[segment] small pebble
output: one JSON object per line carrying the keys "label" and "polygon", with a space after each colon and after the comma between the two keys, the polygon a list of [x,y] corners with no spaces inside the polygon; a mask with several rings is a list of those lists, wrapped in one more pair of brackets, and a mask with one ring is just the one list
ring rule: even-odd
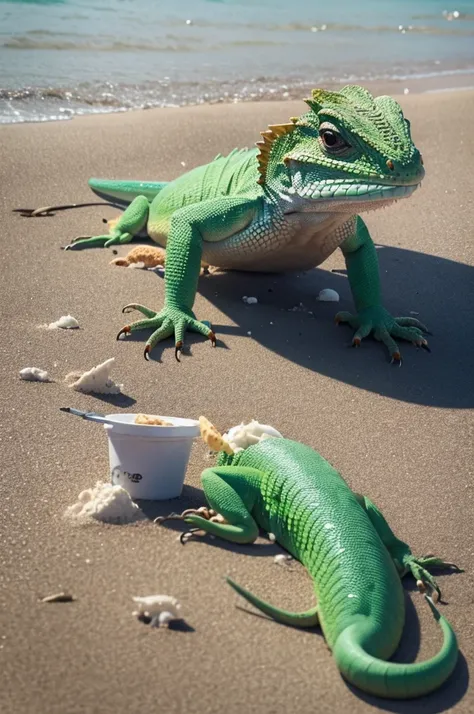
{"label": "small pebble", "polygon": [[338,293],[334,290],[329,288],[321,290],[318,296],[317,300],[319,301],[338,302],[340,298]]}

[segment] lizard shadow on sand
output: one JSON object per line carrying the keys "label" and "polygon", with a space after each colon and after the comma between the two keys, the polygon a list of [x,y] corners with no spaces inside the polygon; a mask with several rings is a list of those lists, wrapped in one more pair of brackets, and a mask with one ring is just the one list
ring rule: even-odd
{"label": "lizard shadow on sand", "polygon": [[[340,310],[355,311],[341,253],[339,270],[333,272],[317,269],[301,273],[280,275],[237,272],[216,272],[199,280],[198,292],[232,319],[236,326],[213,325],[221,347],[224,341],[229,348],[231,335],[246,336],[250,330],[252,339],[283,357],[308,369],[374,393],[411,403],[455,409],[473,408],[474,404],[474,326],[471,307],[474,301],[474,267],[435,256],[394,247],[379,246],[378,251],[384,305],[395,315],[410,316],[410,310],[435,334],[429,338],[432,354],[400,340],[403,362],[401,369],[389,363],[388,353],[383,345],[371,339],[364,340],[360,349],[345,349],[351,342],[353,332],[346,324],[336,328],[333,316]],[[322,288],[333,288],[341,295],[340,303],[320,302],[315,299]],[[245,305],[241,299],[245,295],[258,297],[258,305]],[[305,306],[296,312],[290,310],[301,303]],[[199,339],[188,335],[190,345]],[[206,315],[198,314],[199,319],[206,319]]]}
{"label": "lizard shadow on sand", "polygon": [[[453,409],[474,408],[474,324],[471,307],[474,302],[474,267],[444,258],[397,247],[378,245],[377,249],[380,267],[383,305],[395,316],[416,316],[434,334],[428,337],[432,353],[428,354],[403,340],[399,341],[403,361],[402,368],[390,364],[387,348],[371,338],[365,339],[359,349],[349,349],[354,331],[346,325],[335,328],[334,317],[337,311],[355,311],[342,255],[338,253],[340,266],[331,272],[320,268],[298,273],[272,274],[237,271],[217,271],[200,278],[197,292],[231,319],[234,326],[213,324],[218,340],[218,348],[232,349],[232,336],[240,336],[257,341],[264,347],[309,370],[374,393],[410,403]],[[340,294],[340,302],[321,302],[316,299],[322,288],[332,288]],[[194,344],[202,343],[202,337],[187,332],[183,359]],[[168,339],[156,346],[150,356],[153,361],[161,361],[161,353],[170,346]],[[151,333],[145,331],[128,336],[127,340],[144,341]],[[245,305],[241,299],[245,295],[258,297],[258,305]],[[207,316],[198,309],[197,318],[206,320]],[[154,245],[146,239],[141,238],[142,243]]]}
{"label": "lizard shadow on sand", "polygon": [[[462,699],[468,688],[469,680],[469,669],[464,655],[460,652],[457,664],[453,673],[447,682],[440,688],[431,694],[414,700],[404,700],[382,699],[365,693],[346,682],[346,686],[359,698],[375,708],[398,714],[439,714],[451,708]],[[417,588],[412,578],[407,577],[403,580],[406,607],[405,622],[401,641],[392,661],[400,663],[414,662],[420,649],[421,637],[420,623],[416,610],[408,592],[418,593]],[[187,508],[195,508],[205,504],[205,498],[201,489],[185,484],[181,498],[160,502],[142,501],[138,503],[147,517],[151,519],[168,514],[173,511],[180,512]],[[236,544],[206,535],[198,542],[189,542],[186,547],[205,547],[210,546],[254,557],[271,557],[282,552],[282,547],[276,544],[259,542],[248,545]],[[189,527],[181,521],[168,521],[165,527],[182,532]],[[239,608],[249,615],[269,619],[245,604]],[[319,627],[306,629],[307,634],[323,635]],[[439,571],[450,576],[456,574],[451,570]],[[287,625],[273,623],[277,626],[287,627]]]}

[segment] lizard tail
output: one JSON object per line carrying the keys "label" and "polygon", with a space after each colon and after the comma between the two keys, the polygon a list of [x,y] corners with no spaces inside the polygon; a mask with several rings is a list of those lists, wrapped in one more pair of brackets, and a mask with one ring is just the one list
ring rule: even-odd
{"label": "lizard tail", "polygon": [[151,202],[156,196],[167,184],[167,182],[151,182],[120,180],[112,180],[91,178],[88,183],[93,192],[100,197],[106,200],[113,199],[114,204],[125,207],[131,203],[133,199],[140,195],[144,196]]}
{"label": "lizard tail", "polygon": [[276,607],[262,600],[239,585],[230,578],[226,578],[227,582],[234,590],[248,601],[254,606],[273,619],[283,624],[302,628],[311,627],[317,625],[319,620],[316,606],[307,611],[300,613],[290,612]]}
{"label": "lizard tail", "polygon": [[387,698],[407,699],[424,695],[437,689],[448,679],[455,667],[458,657],[458,647],[455,634],[449,623],[439,612],[430,598],[425,596],[432,610],[435,619],[439,622],[444,638],[440,651],[432,658],[423,662],[406,664],[388,662],[369,655],[364,648],[364,644],[367,640],[367,628],[356,622],[344,629],[337,639],[333,651],[336,661],[341,672],[347,680],[365,692]]}

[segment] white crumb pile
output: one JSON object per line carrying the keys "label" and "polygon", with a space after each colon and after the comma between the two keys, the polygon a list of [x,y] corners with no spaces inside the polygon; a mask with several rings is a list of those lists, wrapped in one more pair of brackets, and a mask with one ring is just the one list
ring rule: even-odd
{"label": "white crumb pile", "polygon": [[132,500],[128,492],[120,486],[98,481],[94,487],[81,492],[76,503],[66,509],[65,516],[74,520],[85,522],[94,520],[114,524],[128,524],[145,518],[144,514]]}
{"label": "white crumb pile", "polygon": [[327,288],[320,291],[317,300],[319,301],[334,302],[338,302],[340,298],[338,293],[335,290]]}
{"label": "white crumb pile", "polygon": [[156,627],[169,626],[170,622],[182,619],[181,610],[181,606],[178,600],[172,596],[164,595],[153,595],[142,597],[133,597],[133,601],[138,605],[138,609],[131,614],[139,618],[145,617],[150,618],[150,627]]}
{"label": "white crumb pile", "polygon": [[47,371],[41,369],[36,367],[26,367],[20,371],[20,379],[27,381],[52,382],[49,376]]}
{"label": "white crumb pile", "polygon": [[70,382],[72,378],[74,381],[68,385],[77,391],[88,393],[111,394],[120,394],[124,384],[117,384],[111,379],[110,374],[113,366],[115,362],[115,358],[110,358],[101,364],[82,374],[75,372],[70,373],[66,376],[65,381]]}
{"label": "white crumb pile", "polygon": [[242,423],[231,428],[223,437],[231,447],[235,453],[247,448],[252,445],[269,438],[283,438],[281,433],[269,425],[262,424],[255,420],[247,424]]}
{"label": "white crumb pile", "polygon": [[62,316],[56,321],[45,325],[41,325],[40,327],[51,330],[62,329],[79,329],[79,323],[76,318],[70,315],[65,315],[67,316]]}
{"label": "white crumb pile", "polygon": [[243,296],[242,299],[243,302],[250,305],[251,304],[256,304],[258,303],[258,299],[256,297],[248,296]]}

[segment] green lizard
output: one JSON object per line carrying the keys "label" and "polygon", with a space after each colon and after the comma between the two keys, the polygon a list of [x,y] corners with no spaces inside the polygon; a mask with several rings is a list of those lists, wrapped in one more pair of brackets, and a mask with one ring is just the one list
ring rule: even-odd
{"label": "green lizard", "polygon": [[229,448],[229,442],[216,443],[215,433],[209,439],[211,424],[201,416],[201,430],[206,441],[214,449],[222,449],[216,468],[207,468],[201,476],[204,492],[211,509],[187,510],[182,515],[156,519],[179,518],[201,530],[235,543],[253,543],[256,539],[260,528],[274,534],[277,541],[306,567],[314,582],[317,605],[302,613],[288,612],[263,601],[228,578],[228,583],[254,606],[279,622],[298,627],[310,627],[319,623],[340,670],[347,680],[366,692],[387,698],[409,698],[423,695],[440,687],[453,671],[459,656],[456,637],[449,623],[439,612],[430,596],[425,596],[443,632],[444,640],[440,652],[427,661],[405,664],[386,662],[398,647],[404,623],[404,594],[400,578],[411,571],[420,589],[440,592],[436,582],[426,569],[432,567],[458,567],[433,556],[415,557],[407,544],[396,537],[380,512],[368,498],[352,492],[338,472],[317,452],[303,444],[283,438],[268,438],[241,450]]}
{"label": "green lizard", "polygon": [[73,241],[66,249],[103,245],[109,246],[127,243],[145,229],[151,238],[166,249],[165,303],[161,312],[133,303],[123,309],[124,313],[136,308],[146,318],[125,326],[116,337],[147,328],[154,330],[143,351],[146,359],[157,342],[175,334],[175,353],[178,360],[187,328],[217,342],[209,323],[197,320],[193,312],[201,261],[225,269],[274,272],[310,269],[322,263],[338,246],[342,249],[357,313],[339,312],[335,321],[348,323],[355,331],[352,343],[355,347],[371,333],[386,345],[394,362],[401,359],[396,339],[405,339],[428,350],[424,325],[413,317],[392,317],[381,302],[378,262],[375,247],[360,214],[412,195],[424,176],[421,154],[411,141],[410,126],[396,100],[386,96],[375,98],[360,86],[346,86],[337,93],[316,88],[307,102],[309,111],[287,123],[268,126],[255,150],[235,150],[227,156],[218,155],[211,163],[194,169],[168,183],[90,179],[89,185],[96,194],[124,207],[128,206],[109,234]]}

